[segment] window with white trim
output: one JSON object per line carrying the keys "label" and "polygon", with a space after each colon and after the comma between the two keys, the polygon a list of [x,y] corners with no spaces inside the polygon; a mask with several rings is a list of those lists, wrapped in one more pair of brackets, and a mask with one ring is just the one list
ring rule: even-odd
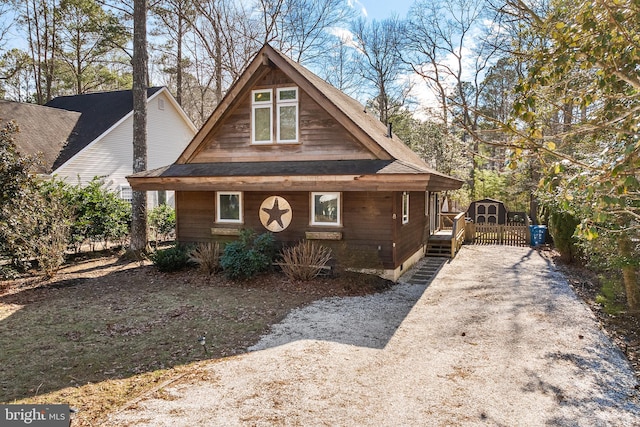
{"label": "window with white trim", "polygon": [[129,186],[120,185],[120,199],[125,201],[129,203],[132,203],[132,188]]}
{"label": "window with white trim", "polygon": [[298,141],[298,89],[295,87],[289,87],[285,88],[277,88],[277,142],[282,143],[294,143]]}
{"label": "window with white trim", "polygon": [[[281,88],[277,88],[275,94],[275,100],[273,89],[252,90],[252,144],[270,144],[274,142],[282,144],[298,143],[298,118],[299,112],[298,91],[298,87],[285,87]],[[273,123],[274,117],[273,109],[275,106],[275,123]]]}
{"label": "window with white trim", "polygon": [[341,192],[311,192],[311,225],[333,226],[337,226],[341,225]]}
{"label": "window with white trim", "polygon": [[272,89],[266,89],[262,90],[256,90],[252,91],[252,143],[259,144],[272,143],[272,93]]}
{"label": "window with white trim", "polygon": [[242,192],[221,191],[216,193],[216,222],[235,223],[243,223]]}
{"label": "window with white trim", "polygon": [[403,192],[402,195],[402,224],[407,224],[409,221],[409,193],[407,192]]}

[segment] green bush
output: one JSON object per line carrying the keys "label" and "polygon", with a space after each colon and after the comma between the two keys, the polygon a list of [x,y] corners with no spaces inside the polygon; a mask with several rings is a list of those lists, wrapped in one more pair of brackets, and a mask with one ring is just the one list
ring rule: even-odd
{"label": "green bush", "polygon": [[4,252],[11,261],[11,266],[21,271],[35,266],[48,277],[53,277],[65,261],[65,253],[69,240],[72,209],[64,200],[62,192],[63,186],[52,182],[42,182],[32,181],[24,187],[21,194],[7,203],[0,205],[0,252]]}
{"label": "green bush", "polygon": [[580,221],[569,213],[560,211],[551,211],[549,215],[549,231],[553,239],[554,245],[563,260],[570,263],[574,261],[578,256],[577,238],[573,236]]}
{"label": "green bush", "polygon": [[252,277],[261,272],[268,270],[271,266],[276,254],[276,248],[275,241],[271,233],[265,233],[257,236],[253,230],[241,230],[239,240],[227,244],[220,260],[220,265],[224,270],[226,275],[231,279],[243,279]]}
{"label": "green bush", "polygon": [[175,231],[176,221],[175,209],[168,205],[162,204],[149,211],[148,218],[148,223],[151,230],[154,234],[156,242],[161,239],[166,240],[168,235],[169,235]]}
{"label": "green bush", "polygon": [[614,276],[600,276],[601,286],[600,293],[595,297],[595,302],[602,305],[605,312],[612,315],[616,315],[623,311],[625,307],[623,299],[624,291],[620,278]]}
{"label": "green bush", "polygon": [[192,249],[188,246],[182,245],[179,244],[166,249],[156,251],[150,254],[150,258],[159,271],[164,272],[173,272],[182,270],[188,267],[191,263],[189,255]]}
{"label": "green bush", "polygon": [[103,242],[106,248],[107,242],[123,239],[128,233],[131,216],[131,206],[125,201],[120,199],[117,193],[105,188],[100,178],[94,177],[92,181],[85,186],[78,185],[72,186],[66,184],[65,197],[74,210],[75,219],[71,229],[72,240],[77,252],[85,241],[94,242]]}

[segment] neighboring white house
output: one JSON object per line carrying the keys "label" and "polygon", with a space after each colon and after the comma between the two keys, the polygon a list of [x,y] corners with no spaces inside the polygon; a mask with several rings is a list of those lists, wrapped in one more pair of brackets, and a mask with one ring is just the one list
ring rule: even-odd
{"label": "neighboring white house", "polygon": [[[17,148],[26,154],[39,154],[44,158],[40,173],[58,177],[72,184],[86,184],[97,176],[103,179],[106,187],[119,193],[124,200],[131,200],[131,189],[125,177],[133,172],[133,129],[132,92],[122,91],[93,93],[55,98],[44,106],[0,101],[0,118],[4,121],[15,120],[21,130],[16,137]],[[194,136],[197,130],[170,93],[165,87],[148,88],[147,121],[147,168],[152,169],[174,162]],[[174,206],[173,192],[160,192],[152,191],[148,193],[150,208],[163,202]]]}

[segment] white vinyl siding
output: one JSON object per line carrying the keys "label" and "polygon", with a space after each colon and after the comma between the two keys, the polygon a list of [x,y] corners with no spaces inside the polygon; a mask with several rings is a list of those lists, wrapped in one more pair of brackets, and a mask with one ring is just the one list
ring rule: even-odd
{"label": "white vinyl siding", "polygon": [[[87,184],[96,176],[104,177],[105,186],[114,191],[119,191],[122,186],[129,186],[128,182],[125,177],[133,173],[133,118],[131,114],[55,171],[54,174],[72,184]],[[147,141],[148,147],[147,170],[173,164],[193,137],[196,130],[186,122],[166,95],[162,92],[150,99],[148,107],[148,130]],[[150,208],[158,202],[155,192],[149,192],[148,197]],[[173,203],[173,192],[167,192],[167,203]],[[165,110],[160,110],[157,104],[161,98],[164,102]]]}

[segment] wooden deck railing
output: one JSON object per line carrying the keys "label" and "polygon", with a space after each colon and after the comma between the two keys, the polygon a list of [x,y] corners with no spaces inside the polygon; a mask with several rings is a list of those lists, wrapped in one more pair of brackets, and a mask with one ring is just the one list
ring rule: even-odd
{"label": "wooden deck railing", "polygon": [[445,213],[440,213],[439,215],[440,219],[439,228],[441,230],[451,230],[453,227],[455,218],[461,213],[457,212],[447,212]]}
{"label": "wooden deck railing", "polygon": [[[461,247],[464,241],[465,235],[465,212],[459,212],[461,213],[446,214],[452,222],[451,228],[452,232],[451,243],[451,258],[453,259]],[[453,218],[449,217],[454,214]],[[442,215],[441,217],[441,223],[442,221]]]}

